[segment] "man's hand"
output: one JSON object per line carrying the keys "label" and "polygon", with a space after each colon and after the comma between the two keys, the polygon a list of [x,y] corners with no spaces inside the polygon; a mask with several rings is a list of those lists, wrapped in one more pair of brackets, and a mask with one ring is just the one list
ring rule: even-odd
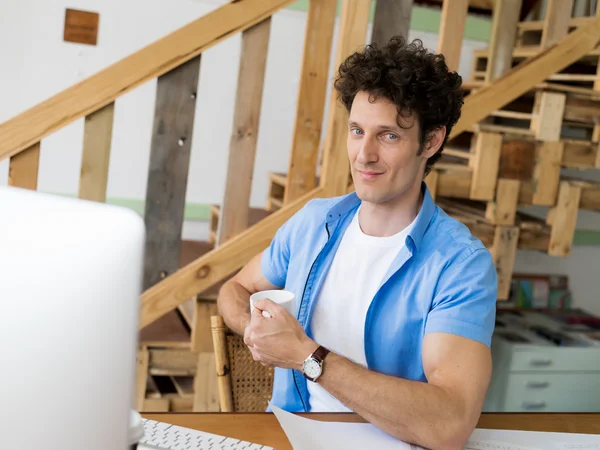
{"label": "man's hand", "polygon": [[[254,303],[255,308],[251,316],[250,324],[244,329],[244,341],[252,353],[255,360],[259,361],[265,365],[302,370],[302,362],[318,348],[317,344],[308,337],[299,322],[283,307],[269,300],[261,300]],[[268,312],[271,317],[263,317],[263,311]]]}

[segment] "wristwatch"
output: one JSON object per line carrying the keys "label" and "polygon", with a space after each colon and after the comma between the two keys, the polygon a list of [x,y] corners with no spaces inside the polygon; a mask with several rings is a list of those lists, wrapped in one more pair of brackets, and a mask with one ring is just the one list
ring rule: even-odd
{"label": "wristwatch", "polygon": [[322,373],[323,369],[323,363],[325,358],[330,351],[323,346],[319,346],[312,354],[303,361],[303,373],[306,378],[314,383],[319,378]]}

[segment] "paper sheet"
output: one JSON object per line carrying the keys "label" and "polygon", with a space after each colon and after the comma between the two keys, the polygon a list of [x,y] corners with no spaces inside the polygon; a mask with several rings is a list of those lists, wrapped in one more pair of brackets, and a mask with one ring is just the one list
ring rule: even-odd
{"label": "paper sheet", "polygon": [[[367,450],[371,449],[386,450],[425,450],[421,447],[400,441],[388,435],[370,424],[362,423],[323,422],[309,419],[287,412],[271,404],[271,408],[295,450],[323,450],[328,449]],[[475,429],[471,436],[465,450],[600,450],[600,435],[502,430]]]}
{"label": "paper sheet", "polygon": [[386,434],[370,424],[364,423],[323,422],[309,419],[287,412],[271,404],[272,409],[289,440],[294,450],[329,450],[334,449],[357,450],[425,450],[420,447],[402,442]]}
{"label": "paper sheet", "polygon": [[538,432],[507,430],[476,429],[471,436],[471,440],[495,441],[518,445],[525,447],[536,448],[547,450],[600,450],[600,435],[571,433],[543,432]]}
{"label": "paper sheet", "polygon": [[544,450],[538,447],[534,448],[530,447],[526,447],[519,445],[500,441],[486,440],[476,440],[470,439],[464,448],[464,450]]}

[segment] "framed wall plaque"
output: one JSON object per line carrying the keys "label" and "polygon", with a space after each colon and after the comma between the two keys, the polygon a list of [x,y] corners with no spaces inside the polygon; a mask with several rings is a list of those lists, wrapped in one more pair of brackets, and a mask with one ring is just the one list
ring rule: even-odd
{"label": "framed wall plaque", "polygon": [[63,41],[91,45],[96,45],[97,41],[99,20],[99,13],[70,9],[66,9],[65,15],[64,36]]}

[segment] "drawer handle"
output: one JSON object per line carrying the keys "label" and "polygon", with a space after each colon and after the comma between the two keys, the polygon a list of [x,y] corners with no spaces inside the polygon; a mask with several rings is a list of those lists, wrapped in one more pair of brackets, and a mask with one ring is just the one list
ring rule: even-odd
{"label": "drawer handle", "polygon": [[553,361],[550,359],[531,359],[529,363],[533,366],[539,367],[543,367],[552,365]]}
{"label": "drawer handle", "polygon": [[528,410],[541,409],[546,408],[546,402],[541,401],[543,402],[523,402],[522,405],[523,408]]}
{"label": "drawer handle", "polygon": [[547,381],[530,381],[525,385],[529,388],[532,388],[537,389],[546,388],[549,386],[549,382]]}

